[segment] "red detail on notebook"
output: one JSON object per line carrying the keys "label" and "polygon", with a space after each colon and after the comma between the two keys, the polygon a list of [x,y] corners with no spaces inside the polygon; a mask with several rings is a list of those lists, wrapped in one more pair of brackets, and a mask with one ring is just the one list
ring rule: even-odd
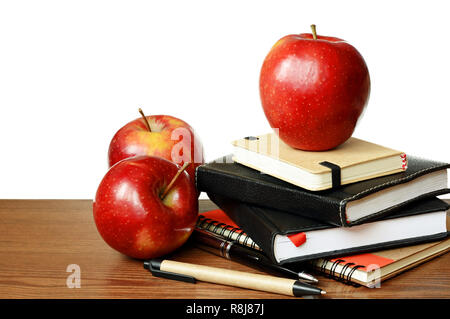
{"label": "red detail on notebook", "polygon": [[[207,212],[201,213],[200,214],[212,220],[218,221],[219,223],[223,223],[229,225],[233,227],[239,228],[228,216],[225,212],[219,209],[215,209],[217,210],[212,210]],[[306,234],[302,232],[301,233],[289,235],[287,236],[293,243],[296,247],[300,246],[306,242]]]}
{"label": "red detail on notebook", "polygon": [[407,165],[408,163],[406,154],[402,153],[400,156],[402,160],[402,169],[405,170],[407,169]]}
{"label": "red detail on notebook", "polygon": [[[394,262],[394,260],[373,254],[367,253],[365,254],[361,254],[349,256],[338,258],[332,259],[331,262],[334,262],[339,259],[344,260],[341,264],[352,263],[356,264],[354,266],[359,265],[364,266],[364,268],[359,268],[365,270],[367,270],[368,265],[375,265],[380,268],[381,268]],[[353,265],[352,266],[349,267],[353,267]]]}
{"label": "red detail on notebook", "polygon": [[287,235],[287,236],[292,242],[296,247],[298,247],[306,242],[306,234],[302,232],[299,233],[290,235]]}

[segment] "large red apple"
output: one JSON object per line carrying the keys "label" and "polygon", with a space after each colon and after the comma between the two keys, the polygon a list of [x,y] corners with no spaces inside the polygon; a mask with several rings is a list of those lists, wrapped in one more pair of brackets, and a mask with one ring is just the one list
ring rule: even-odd
{"label": "large red apple", "polygon": [[[107,244],[118,251],[130,257],[144,259],[158,257],[170,253],[185,243],[194,229],[198,214],[198,202],[196,189],[187,172],[181,171],[178,165],[162,158],[145,156],[139,156],[122,160],[110,168],[102,180],[98,188],[93,206],[93,214],[98,231]],[[179,171],[178,177],[169,189],[168,186]],[[168,191],[164,197],[164,190]]]}
{"label": "large red apple", "polygon": [[195,168],[204,163],[203,147],[201,141],[189,124],[182,120],[168,115],[159,115],[145,116],[140,109],[143,118],[139,118],[128,123],[117,131],[110,143],[108,155],[109,163],[110,167],[119,161],[130,157],[144,155],[161,157],[178,164],[182,165],[186,162],[190,162],[193,164],[187,170],[193,181],[195,180]]}
{"label": "large red apple", "polygon": [[288,35],[280,39],[272,48],[265,59],[260,74],[260,95],[263,109],[271,127],[278,133],[281,140],[292,147],[309,151],[319,151],[331,149],[343,143],[352,135],[357,122],[367,103],[370,92],[370,79],[368,69],[362,56],[352,45],[338,38],[316,35],[313,25],[313,34],[300,34]]}

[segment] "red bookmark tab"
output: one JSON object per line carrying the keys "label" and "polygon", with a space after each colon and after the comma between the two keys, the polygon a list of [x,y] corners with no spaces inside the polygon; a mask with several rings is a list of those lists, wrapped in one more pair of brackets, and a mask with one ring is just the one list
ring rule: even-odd
{"label": "red bookmark tab", "polygon": [[292,242],[296,247],[298,247],[306,242],[306,234],[302,232],[299,233],[290,235],[287,235],[287,236]]}

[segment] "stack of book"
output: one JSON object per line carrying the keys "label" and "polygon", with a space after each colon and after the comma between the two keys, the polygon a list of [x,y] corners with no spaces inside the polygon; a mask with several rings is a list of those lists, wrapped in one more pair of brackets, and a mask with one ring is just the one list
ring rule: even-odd
{"label": "stack of book", "polygon": [[[321,152],[308,152],[294,149],[285,144],[274,134],[243,138],[233,142],[233,153],[199,167],[196,173],[197,190],[204,192],[221,209],[200,215],[198,226],[263,252],[273,263],[293,268],[306,261],[318,270],[345,281],[371,286],[376,278],[382,280],[449,250],[447,211],[450,205],[436,197],[450,192],[447,183],[447,170],[450,164],[411,156],[389,148],[352,137],[345,143],[333,150]],[[372,271],[374,266],[380,272]]]}

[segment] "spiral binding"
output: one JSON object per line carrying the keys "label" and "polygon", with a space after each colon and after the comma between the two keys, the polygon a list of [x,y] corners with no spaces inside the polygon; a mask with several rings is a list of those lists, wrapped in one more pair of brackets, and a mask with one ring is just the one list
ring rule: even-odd
{"label": "spiral binding", "polygon": [[[251,239],[247,234],[245,234],[241,228],[232,226],[206,217],[202,215],[200,215],[197,223],[197,227],[203,229],[210,231],[221,236],[226,240],[235,241],[240,243],[253,249],[260,250],[259,246],[254,242]],[[229,232],[226,234],[227,230]]]}
{"label": "spiral binding", "polygon": [[[343,267],[339,273],[336,273],[337,266],[346,261],[342,259],[338,259],[333,262],[328,259],[324,259],[320,267],[319,266],[319,271],[329,278],[330,278],[348,285],[351,285],[357,287],[361,286],[360,284],[356,283],[351,280],[354,273],[358,268],[364,268],[364,265],[357,265],[354,263],[349,262],[344,264]],[[327,271],[327,267],[329,263],[332,263],[329,271]],[[346,271],[351,268],[348,272]]]}

